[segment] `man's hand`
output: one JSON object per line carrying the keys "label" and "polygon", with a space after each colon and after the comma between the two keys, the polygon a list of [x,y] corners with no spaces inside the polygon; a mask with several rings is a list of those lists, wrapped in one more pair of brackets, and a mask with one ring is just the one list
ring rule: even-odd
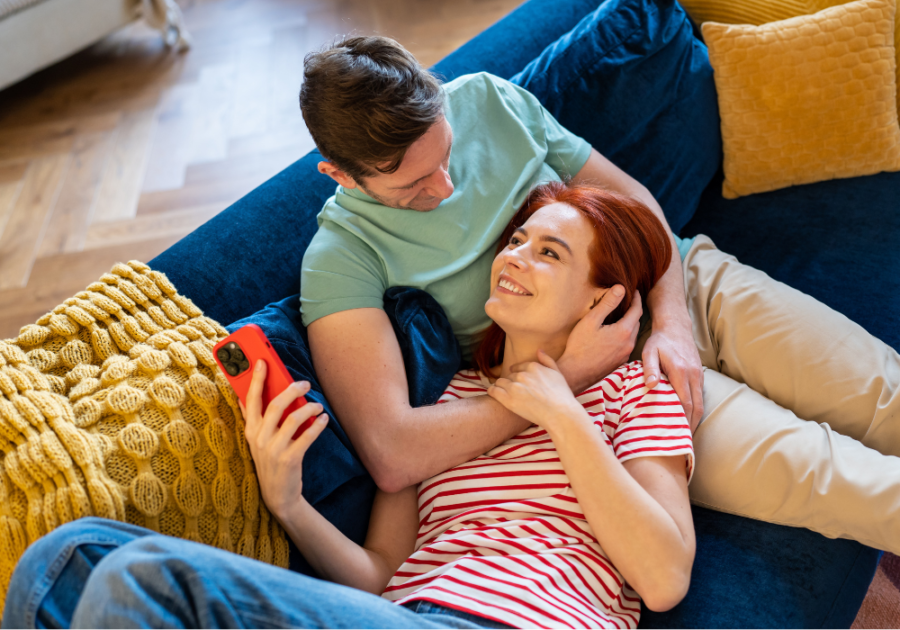
{"label": "man's hand", "polygon": [[639,330],[642,311],[640,295],[636,291],[631,305],[620,321],[610,325],[604,325],[605,320],[621,301],[625,291],[620,285],[616,285],[606,292],[601,300],[575,327],[569,337],[564,353],[558,362],[559,370],[563,373],[573,392],[579,393],[600,380],[627,361],[634,348]]}
{"label": "man's hand", "polygon": [[701,362],[688,319],[687,326],[682,323],[673,323],[663,326],[654,325],[653,330],[644,347],[642,355],[646,385],[650,387],[654,386],[660,381],[660,369],[668,378],[679,398],[690,423],[692,432],[696,430],[703,415],[703,375]]}

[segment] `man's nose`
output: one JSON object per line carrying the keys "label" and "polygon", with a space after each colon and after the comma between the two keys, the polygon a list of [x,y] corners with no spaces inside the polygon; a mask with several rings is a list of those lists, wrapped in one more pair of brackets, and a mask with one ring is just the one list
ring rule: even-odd
{"label": "man's nose", "polygon": [[455,189],[448,170],[442,167],[433,176],[433,181],[429,182],[429,194],[442,200],[450,197]]}

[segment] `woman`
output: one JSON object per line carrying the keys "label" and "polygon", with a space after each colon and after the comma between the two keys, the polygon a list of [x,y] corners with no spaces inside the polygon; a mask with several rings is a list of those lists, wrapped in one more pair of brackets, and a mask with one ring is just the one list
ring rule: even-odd
{"label": "woman", "polygon": [[[328,422],[320,404],[310,403],[291,414],[280,428],[276,425],[287,405],[308,390],[308,383],[296,383],[275,399],[262,415],[260,394],[267,367],[257,362],[245,412],[246,430],[264,499],[310,564],[329,580],[383,597],[378,598],[185,541],[150,535],[127,542],[104,558],[89,575],[72,623],[99,627],[134,625],[378,627],[637,627],[641,597],[650,609],[665,610],[680,602],[688,588],[695,546],[687,488],[693,464],[690,428],[676,394],[665,379],[648,390],[640,362],[628,363],[576,397],[555,365],[574,326],[615,284],[624,287],[626,305],[636,290],[646,294],[663,274],[672,254],[664,230],[650,210],[637,202],[596,188],[552,183],[535,188],[503,234],[491,272],[491,294],[485,308],[493,323],[475,357],[479,369],[459,371],[440,401],[487,394],[534,425],[485,454],[396,494],[376,493],[364,546],[353,543],[301,498],[303,455]],[[304,422],[310,426],[295,442],[290,438]]]}
{"label": "woman", "polygon": [[[415,608],[421,600],[512,626],[583,626],[636,627],[640,612],[638,594],[649,608],[662,611],[675,605],[687,591],[694,552],[694,538],[687,491],[692,459],[690,430],[677,396],[666,381],[647,391],[640,362],[628,363],[576,398],[553,361],[563,353],[571,329],[616,283],[625,287],[627,306],[634,291],[648,292],[665,271],[671,252],[664,231],[649,209],[639,203],[596,188],[555,183],[536,188],[505,230],[491,273],[492,293],[484,309],[494,322],[475,356],[479,369],[460,371],[440,401],[486,394],[536,425],[482,456],[393,495],[377,492],[364,548],[350,542],[294,493],[282,489],[302,483],[297,461],[328,420],[321,416],[295,444],[285,447],[293,429],[321,410],[310,404],[275,431],[273,423],[287,404],[305,390],[282,396],[261,417],[257,398],[246,411],[247,431],[267,505],[277,515],[305,557],[322,576]],[[263,372],[256,372],[252,392],[259,392]]]}

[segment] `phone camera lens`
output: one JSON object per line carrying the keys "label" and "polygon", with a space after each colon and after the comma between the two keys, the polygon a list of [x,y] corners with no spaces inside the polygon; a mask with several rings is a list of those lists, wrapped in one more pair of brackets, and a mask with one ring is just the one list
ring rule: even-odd
{"label": "phone camera lens", "polygon": [[248,370],[249,370],[250,366],[249,361],[244,358],[240,363],[240,371],[242,372]]}
{"label": "phone camera lens", "polygon": [[239,368],[237,364],[232,362],[229,362],[224,364],[225,369],[230,376],[237,376],[240,372]]}
{"label": "phone camera lens", "polygon": [[221,347],[217,352],[217,356],[222,363],[224,364],[231,359],[231,355],[226,347]]}

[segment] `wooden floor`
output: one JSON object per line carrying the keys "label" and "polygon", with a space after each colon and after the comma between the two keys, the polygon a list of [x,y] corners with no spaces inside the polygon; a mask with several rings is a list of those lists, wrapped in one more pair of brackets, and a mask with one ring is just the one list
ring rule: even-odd
{"label": "wooden floor", "polygon": [[314,147],[297,106],[304,54],[343,34],[383,34],[399,40],[427,67],[514,9],[523,0],[181,0],[194,45],[185,55],[165,49],[159,34],[136,22],[88,49],[0,92],[0,339],[16,336],[19,329],[96,279],[118,261],[151,258]]}

